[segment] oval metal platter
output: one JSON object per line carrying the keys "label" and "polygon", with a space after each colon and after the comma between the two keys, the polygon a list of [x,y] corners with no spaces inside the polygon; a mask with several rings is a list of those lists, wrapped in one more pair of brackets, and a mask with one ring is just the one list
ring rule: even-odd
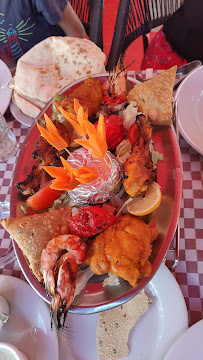
{"label": "oval metal platter", "polygon": [[[150,276],[140,280],[137,287],[133,288],[129,283],[120,278],[120,285],[102,287],[102,283],[105,277],[95,275],[91,278],[81,294],[76,297],[69,311],[73,313],[84,314],[94,313],[113,308],[129,300],[142,290],[148,283],[155,274],[163,261],[173,239],[176,229],[178,221],[181,203],[182,193],[182,167],[180,150],[176,135],[173,127],[161,126],[153,126],[153,138],[156,150],[163,154],[163,160],[158,162],[157,175],[157,183],[161,186],[162,194],[162,199],[161,204],[157,210],[151,214],[147,220],[153,221],[156,225],[159,233],[159,236],[153,244],[150,260],[152,265],[152,271]],[[30,172],[33,165],[32,153],[35,150],[39,133],[35,122],[30,129],[26,137],[17,161],[13,179],[11,198],[11,216],[16,217],[23,216],[20,206],[22,202],[21,196],[18,192],[16,186],[17,182],[24,180]],[[28,282],[33,288],[46,302],[50,303],[51,299],[46,294],[43,284],[40,284],[30,270],[27,262],[22,252],[13,240],[13,244],[17,258],[23,273]],[[85,77],[69,85],[60,92],[61,94],[68,95],[83,83],[85,79]],[[50,101],[37,118],[41,118],[44,112],[51,116],[52,110],[52,101]],[[92,77],[96,80],[106,81],[108,74],[100,74]],[[136,80],[129,78],[128,83],[129,89],[135,86]]]}

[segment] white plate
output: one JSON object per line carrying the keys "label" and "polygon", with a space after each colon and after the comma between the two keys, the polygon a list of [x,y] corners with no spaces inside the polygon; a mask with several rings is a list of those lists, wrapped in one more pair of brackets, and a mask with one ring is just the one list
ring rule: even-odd
{"label": "white plate", "polygon": [[203,66],[200,67],[191,72],[183,81],[179,87],[176,93],[175,98],[178,102],[178,120],[179,130],[181,134],[188,143],[198,152],[203,155],[203,116]]}
{"label": "white plate", "polygon": [[6,64],[1,60],[0,61],[0,111],[3,115],[5,113],[8,107],[11,100],[12,90],[7,87],[7,86],[9,82],[12,78],[11,72],[10,71]]}
{"label": "white plate", "polygon": [[33,125],[34,119],[29,117],[22,113],[18,107],[12,102],[14,101],[11,101],[10,106],[10,110],[15,119],[21,123],[22,124],[28,127],[31,127],[32,123]]}
{"label": "white plate", "polygon": [[[179,286],[171,273],[163,263],[158,271],[145,288],[146,293],[152,301],[147,312],[142,316],[133,328],[129,337],[129,342],[130,352],[126,360],[162,360],[172,345],[188,327],[188,316],[185,302]],[[69,338],[59,335],[60,353],[60,360],[98,360],[96,349],[96,331],[99,314],[89,315],[68,314],[67,321]]]}
{"label": "white plate", "polygon": [[203,355],[203,320],[201,320],[198,322],[186,331],[176,342],[171,348],[164,360],[184,359],[185,360],[197,360],[202,359]]}
{"label": "white plate", "polygon": [[14,345],[26,354],[29,360],[51,360],[49,359],[58,360],[58,339],[55,325],[51,331],[50,328],[50,323],[49,308],[26,282],[15,277],[3,275],[0,275],[0,294],[6,298],[9,303],[11,317],[5,325],[0,333],[0,341],[4,341],[9,342]]}

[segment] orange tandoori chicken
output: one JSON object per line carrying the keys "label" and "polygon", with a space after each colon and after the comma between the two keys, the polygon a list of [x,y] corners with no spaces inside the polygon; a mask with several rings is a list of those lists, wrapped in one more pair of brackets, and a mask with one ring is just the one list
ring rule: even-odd
{"label": "orange tandoori chicken", "polygon": [[128,281],[132,286],[136,286],[139,279],[150,275],[151,271],[151,264],[149,260],[151,252],[151,243],[157,238],[158,234],[156,228],[150,226],[140,219],[128,214],[119,218],[116,223],[108,228],[94,239],[89,248],[85,260],[85,264],[89,265],[93,273],[100,275],[111,272]]}
{"label": "orange tandoori chicken", "polygon": [[59,105],[61,107],[68,112],[75,114],[74,107],[74,98],[78,98],[77,99],[82,107],[83,107],[84,111],[88,110],[88,116],[90,116],[98,111],[102,98],[101,82],[100,81],[96,81],[91,78],[87,78],[81,86],[75,89],[68,97],[64,97],[62,100],[58,101],[59,100],[54,100],[54,104],[57,110],[58,110]]}
{"label": "orange tandoori chicken", "polygon": [[127,159],[124,165],[124,176],[126,177],[123,182],[124,187],[126,192],[132,197],[144,195],[149,186],[155,179],[155,174],[151,157],[150,148],[150,144],[152,137],[152,128],[149,124],[148,126],[145,115],[137,115],[138,136],[135,142],[132,147],[131,153],[131,157]]}

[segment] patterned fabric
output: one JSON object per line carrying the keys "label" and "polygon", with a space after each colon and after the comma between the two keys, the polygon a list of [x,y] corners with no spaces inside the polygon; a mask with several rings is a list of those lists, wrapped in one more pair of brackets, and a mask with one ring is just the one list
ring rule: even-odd
{"label": "patterned fabric", "polygon": [[163,69],[167,69],[175,65],[179,66],[187,63],[187,60],[186,60],[177,54],[166,40],[165,36],[162,30],[162,28],[156,35],[150,43],[144,55],[141,66],[141,69],[144,70],[148,68],[153,68],[154,70]]}
{"label": "patterned fabric", "polygon": [[14,68],[19,58],[34,45],[48,37],[54,35],[65,35],[61,28],[57,24],[62,18],[62,13],[67,4],[68,0],[8,0],[0,0],[0,22],[1,26],[0,37],[0,57],[10,68]]}

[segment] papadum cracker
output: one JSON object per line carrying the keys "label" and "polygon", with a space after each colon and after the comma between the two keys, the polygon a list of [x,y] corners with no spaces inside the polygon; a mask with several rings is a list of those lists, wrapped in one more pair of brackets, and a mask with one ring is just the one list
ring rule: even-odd
{"label": "papadum cracker", "polygon": [[129,349],[128,348],[128,341],[129,333],[131,329],[142,315],[148,310],[149,300],[143,290],[132,299],[126,303],[113,309],[102,312],[99,315],[96,337],[97,352],[99,360],[112,360],[121,359],[128,356]]}

